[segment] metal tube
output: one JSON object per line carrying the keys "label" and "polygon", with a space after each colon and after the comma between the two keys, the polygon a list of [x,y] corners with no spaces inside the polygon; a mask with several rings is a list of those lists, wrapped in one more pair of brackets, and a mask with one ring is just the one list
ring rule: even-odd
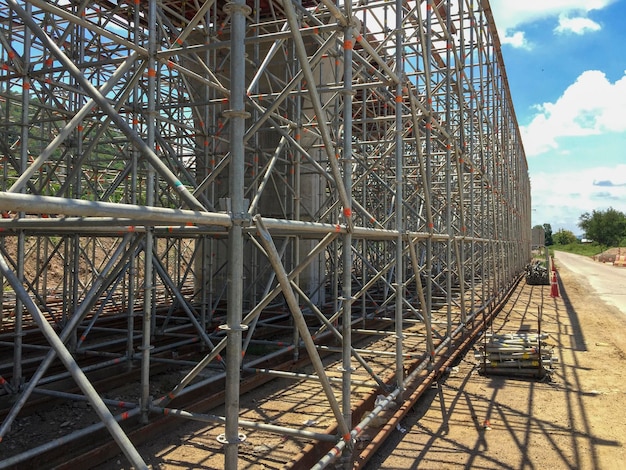
{"label": "metal tube", "polygon": [[170,291],[176,299],[194,327],[198,335],[209,347],[213,348],[214,346],[212,342],[194,315],[184,297],[179,291],[174,283],[168,275],[166,270],[157,257],[153,255],[153,265],[156,271],[159,275],[161,279],[170,290]]}
{"label": "metal tube", "polygon": [[[82,372],[89,372],[108,368],[109,367],[118,365],[126,359],[122,355],[118,355],[113,359],[81,367]],[[36,383],[32,380],[28,382],[29,390],[34,390],[37,385],[51,384],[57,381],[65,379],[71,376],[71,372],[65,372],[47,376],[40,379]]]}
{"label": "metal tube", "polygon": [[[33,393],[37,393],[43,395],[72,400],[87,402],[89,401],[86,396],[77,394],[54,390],[45,389],[39,388],[35,388]],[[104,404],[115,407],[129,409],[135,408],[139,405],[135,403],[120,401],[121,400],[103,399],[102,400]]]}
{"label": "metal tube", "polygon": [[395,150],[395,227],[398,234],[395,243],[395,294],[395,364],[396,386],[401,389],[399,397],[402,397],[404,378],[403,341],[404,337],[403,330],[403,305],[405,288],[404,283],[404,209],[404,162],[403,119],[403,115],[404,74],[404,40],[402,27],[403,11],[403,0],[395,0],[395,59],[396,73],[399,79],[395,89],[395,140],[394,144]]}
{"label": "metal tube", "polygon": [[431,361],[434,360],[434,349],[432,327],[431,322],[431,318],[423,288],[421,278],[417,255],[413,242],[409,242],[409,246],[411,261],[415,277],[416,288],[422,311],[422,316],[426,332],[427,344],[427,350],[431,357]]}
{"label": "metal tube", "polygon": [[[452,238],[454,235],[454,226],[452,218],[452,161],[451,163],[453,143],[450,138],[450,122],[452,113],[451,92],[451,81],[452,73],[447,73],[445,80],[445,129],[448,136],[446,143],[445,158],[445,182],[446,192],[445,196],[446,204],[446,228],[449,238],[445,246],[446,279],[445,277],[446,289],[446,300],[447,334],[450,334],[452,327],[452,264],[453,260],[452,255]],[[446,30],[448,35],[446,38],[446,63],[449,68],[451,61],[452,39],[448,34],[451,27],[451,15],[446,13]],[[450,1],[447,0],[446,6],[448,13],[450,10]]]}
{"label": "metal tube", "polygon": [[[280,378],[285,378],[293,380],[310,380],[319,382],[320,381],[319,377],[315,375],[292,372],[259,368],[244,367],[244,371],[268,375]],[[365,387],[376,388],[380,386],[377,382],[371,381],[356,380],[352,379],[350,383],[352,385],[356,385]],[[343,382],[343,378],[328,377],[328,380],[333,383],[342,384]]]}
{"label": "metal tube", "polygon": [[49,324],[39,309],[30,298],[17,277],[8,266],[3,256],[0,253],[0,269],[18,296],[23,300],[25,307],[36,322],[41,331],[83,392],[88,398],[94,409],[120,448],[132,464],[141,469],[148,469],[146,464],[108,409],[89,381],[54,330]]}
{"label": "metal tube", "polygon": [[229,189],[232,224],[229,229],[228,244],[228,290],[227,323],[224,327],[227,337],[226,351],[227,355],[226,361],[227,371],[225,387],[225,417],[224,454],[226,470],[234,470],[238,469],[239,431],[239,400],[240,368],[242,347],[243,285],[244,264],[243,251],[243,226],[248,218],[244,198],[244,186],[245,148],[244,144],[245,120],[249,115],[245,109],[244,99],[246,91],[245,84],[246,67],[244,39],[246,35],[246,15],[250,14],[251,8],[245,4],[245,0],[233,0],[224,5],[224,10],[231,15],[231,35],[230,70],[231,84],[230,109],[225,112],[230,121],[230,146],[231,156],[229,170]]}
{"label": "metal tube", "polygon": [[[325,117],[326,114],[323,108],[319,94],[316,89],[312,84],[316,83],[308,58],[304,42],[298,27],[296,12],[291,2],[288,1],[283,3],[284,10],[287,21],[293,34],[293,39],[297,55],[306,81],[309,85],[309,94],[317,120],[327,157],[334,179],[339,198],[344,208],[350,208],[351,205],[349,201],[346,187],[342,182],[341,174],[336,157],[331,151],[335,147],[330,138],[331,133],[328,128]],[[346,223],[351,226],[352,222],[349,218]]]}
{"label": "metal tube", "polygon": [[277,278],[290,309],[294,319],[295,324],[305,345],[308,354],[314,368],[321,380],[322,386],[334,415],[338,422],[339,430],[344,438],[349,439],[349,430],[347,424],[344,420],[340,407],[336,400],[330,384],[327,379],[322,362],[316,350],[316,346],[308,330],[306,323],[299,306],[295,300],[295,296],[289,282],[288,277],[280,263],[280,260],[271,236],[264,226],[261,217],[257,215],[254,219],[256,225],[261,235],[261,241],[265,249],[269,260],[276,272]]}
{"label": "metal tube", "polygon": [[[393,404],[403,391],[405,387],[417,378],[421,373],[429,365],[429,361],[424,360],[407,376],[402,386],[397,387],[390,393],[384,397],[374,409],[351,430],[352,439],[355,439],[369,424],[377,416],[383,411]],[[325,468],[336,459],[337,455],[340,455],[346,444],[345,440],[340,440],[331,451],[330,451],[311,468],[311,470],[321,470]],[[442,352],[449,340],[448,339],[437,348],[436,353]]]}
{"label": "metal tube", "polygon": [[66,69],[99,106],[142,153],[150,163],[178,193],[190,208],[201,211],[205,209],[203,205],[190,193],[180,181],[159,158],[156,154],[116,111],[108,101],[83,75],[69,57],[62,51],[21,7],[16,0],[7,0],[10,6],[27,26],[32,30],[32,34],[38,37],[47,49],[54,54]]}
{"label": "metal tube", "polygon": [[[49,442],[36,447],[17,455],[1,460],[0,461],[0,470],[15,468],[15,466],[29,459],[53,449],[70,444],[76,440],[103,429],[107,425],[103,422],[99,422],[91,425],[85,428],[55,439]],[[133,417],[139,414],[140,408],[138,407],[117,415],[112,418],[117,422],[123,421]],[[146,465],[137,467],[143,469],[148,469]]]}
{"label": "metal tube", "polygon": [[[97,297],[95,293],[99,292],[107,282],[107,276],[113,277],[113,272],[117,258],[122,255],[123,251],[131,240],[131,235],[127,234],[103,270],[100,277],[94,283],[91,289],[85,297],[90,301],[83,302],[74,314],[60,335],[61,341],[66,341],[82,320],[90,308],[91,304]],[[0,426],[0,438],[4,436],[8,431],[13,421],[28,399],[34,388],[52,363],[56,356],[56,350],[51,349],[43,360],[38,368],[32,376],[28,384],[23,391]],[[134,251],[134,244],[126,253],[126,255]],[[123,257],[118,266],[124,259]]]}
{"label": "metal tube", "polygon": [[[70,327],[60,338],[90,331],[75,323],[99,301],[105,310],[95,307],[93,333],[116,333],[99,321],[114,305],[123,307],[128,332],[119,336],[120,356],[130,366],[144,353],[151,363],[162,360],[191,370],[169,394],[153,403],[143,390],[144,413],[225,374],[220,368],[225,347],[233,360],[229,380],[236,380],[247,344],[268,344],[257,338],[261,327],[292,340],[284,350],[296,357],[304,343],[298,328],[277,322],[285,313],[283,291],[292,292],[291,303],[305,304],[304,329],[342,344],[341,420],[350,425],[350,361],[362,366],[386,392],[405,383],[403,368],[412,360],[431,362],[437,345],[449,339],[479,312],[490,312],[528,255],[529,192],[525,160],[488,1],[365,2],[358,4],[325,0],[317,10],[297,2],[280,2],[278,15],[267,15],[263,1],[253,0],[254,12],[247,16],[241,0],[225,7],[211,0],[183,4],[148,2],[121,17],[112,3],[95,8],[84,1],[63,8],[42,0],[10,0],[5,31],[0,36],[0,55],[5,58],[0,76],[1,123],[6,135],[0,165],[1,247],[8,263],[37,305]],[[194,364],[155,357],[156,350],[136,352],[134,344],[151,345],[145,333],[136,334],[136,302],[141,302],[144,271],[152,272],[140,249],[119,256],[102,281],[97,256],[101,251],[108,260],[123,232],[145,244],[158,274],[145,279],[148,291],[155,283],[166,291],[143,305],[148,325],[177,342],[200,341],[206,357]],[[395,351],[384,357],[393,376],[388,385],[372,372],[370,350],[350,347],[356,324],[397,338]],[[17,367],[41,363],[0,429],[4,434],[33,385],[51,379],[43,376],[54,354],[24,359],[33,335],[10,337],[14,331],[0,336],[23,352],[12,355]],[[281,242],[273,269],[264,259],[264,248],[250,216],[261,211],[268,236]],[[236,349],[237,334],[205,332],[222,320],[227,328],[250,325],[243,349]],[[240,188],[253,204],[227,213],[216,212],[222,198],[230,198],[230,209],[240,202]],[[102,347],[107,341],[75,351],[114,360]],[[190,264],[199,251],[183,248],[192,238],[206,251],[201,262]],[[224,250],[228,238],[241,246],[242,261]],[[24,34],[35,30],[24,18],[29,16],[48,38]],[[155,315],[158,302],[172,302],[167,316]],[[227,435],[239,438],[231,408]],[[178,194],[177,181],[193,189],[193,198]],[[50,274],[56,262],[65,269],[59,283]],[[187,291],[187,276],[197,276],[193,293]],[[182,322],[195,338],[179,335]],[[31,92],[19,87],[24,78],[30,79]],[[15,300],[0,299],[5,312]],[[315,246],[302,262],[300,250]],[[181,305],[186,313],[181,317],[171,313]],[[241,299],[225,298],[241,288]],[[20,15],[11,5],[20,5],[26,14]],[[236,277],[227,279],[229,262]],[[277,272],[284,281],[274,288]],[[49,29],[56,21],[68,27]],[[197,377],[206,369],[210,380]],[[177,210],[178,204],[198,210]],[[255,114],[246,119],[245,106]],[[33,260],[36,273],[26,270]],[[417,327],[416,336],[404,332]]]}
{"label": "metal tube", "polygon": [[[286,427],[244,420],[239,420],[239,425],[245,428],[268,432],[276,434],[308,439],[319,441],[333,442],[336,438],[327,434],[317,433],[300,429],[294,429]],[[220,416],[190,412],[183,410],[169,408],[151,407],[151,410],[170,416],[174,416],[202,422],[227,424],[227,419]]]}
{"label": "metal tube", "polygon": [[[345,423],[352,423],[352,417],[351,396],[352,398],[351,381],[352,367],[351,363],[352,355],[352,305],[354,301],[352,297],[352,272],[353,268],[352,235],[348,230],[343,236],[343,245],[342,308],[342,401],[343,419]],[[343,183],[346,188],[352,188],[353,142],[353,110],[352,101],[354,93],[352,88],[353,76],[353,56],[352,27],[348,24],[344,29],[343,62],[343,76],[344,86],[342,91],[343,99],[343,171],[344,175]],[[344,203],[343,216],[348,226],[352,226],[352,199],[351,192],[349,192]],[[351,468],[351,452],[346,452],[343,457],[345,470]]]}
{"label": "metal tube", "polygon": [[2,192],[0,196],[0,203],[5,210],[31,212],[34,207],[39,208],[37,212],[83,216],[110,216],[118,218],[127,218],[138,224],[147,222],[168,225],[193,223],[201,225],[214,225],[226,227],[230,226],[230,218],[225,214],[193,211],[160,207],[150,207],[127,204],[122,204],[61,198],[26,194],[18,194]]}
{"label": "metal tube", "polygon": [[[29,166],[23,170],[22,174],[8,190],[8,192],[21,192],[27,183],[58,148],[62,144],[93,109],[95,101],[90,98],[73,116],[51,141],[35,160]],[[102,95],[107,95],[117,83],[137,61],[137,53],[132,53],[117,69],[107,82],[101,86],[99,90]],[[25,51],[29,51],[29,47],[25,44]],[[30,33],[26,36],[30,39]]]}

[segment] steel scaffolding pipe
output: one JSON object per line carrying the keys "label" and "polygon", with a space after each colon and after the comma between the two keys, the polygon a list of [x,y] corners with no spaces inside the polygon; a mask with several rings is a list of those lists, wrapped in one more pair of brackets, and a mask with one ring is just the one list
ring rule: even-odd
{"label": "steel scaffolding pipe", "polygon": [[[102,424],[73,432],[75,436],[106,427],[132,463],[141,467],[145,458],[132,447],[103,397],[84,374],[91,365],[81,357],[88,353],[122,361],[137,378],[134,414],[150,422],[150,413],[220,377],[225,378],[225,417],[177,408],[172,415],[218,423],[226,468],[237,468],[241,426],[316,441],[330,454],[319,457],[318,469],[339,458],[346,469],[354,456],[353,442],[370,418],[353,427],[362,389],[401,402],[416,372],[431,366],[466,326],[500,302],[530,259],[530,186],[528,170],[497,34],[488,1],[444,0],[334,2],[325,0],[213,0],[190,2],[163,0],[72,2],[65,0],[0,0],[0,281],[4,290],[0,300],[0,403],[10,403],[0,428],[1,445],[12,438],[11,424],[25,412],[32,394],[55,377],[73,375],[100,413]],[[249,371],[315,383],[338,436],[240,420],[240,380]],[[154,399],[149,392],[159,365],[185,364],[186,373],[171,378],[170,391]],[[315,368],[280,372],[269,361],[288,352],[296,364],[307,357]],[[68,371],[48,370],[59,353]],[[337,362],[329,367],[319,355],[334,352]],[[181,359],[177,351],[183,347],[193,355]],[[77,394],[60,391],[56,396],[71,399]],[[247,352],[268,347],[260,357]],[[37,445],[34,455],[53,445]]]}

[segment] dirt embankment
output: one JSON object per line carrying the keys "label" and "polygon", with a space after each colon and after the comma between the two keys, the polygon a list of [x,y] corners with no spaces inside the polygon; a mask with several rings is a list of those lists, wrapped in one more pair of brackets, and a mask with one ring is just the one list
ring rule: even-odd
{"label": "dirt embankment", "polygon": [[606,263],[613,263],[618,256],[622,256],[626,255],[626,248],[622,247],[617,248],[610,248],[599,254],[593,257],[594,260],[599,262]]}

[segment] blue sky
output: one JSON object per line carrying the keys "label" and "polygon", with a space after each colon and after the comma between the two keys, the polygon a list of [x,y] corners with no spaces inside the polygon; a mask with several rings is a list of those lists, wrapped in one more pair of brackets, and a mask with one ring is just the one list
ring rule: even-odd
{"label": "blue sky", "polygon": [[521,129],[530,174],[532,191],[532,225],[550,223],[554,232],[563,229],[582,234],[577,224],[581,213],[612,208],[626,213],[626,0],[490,0],[500,40],[516,115]]}

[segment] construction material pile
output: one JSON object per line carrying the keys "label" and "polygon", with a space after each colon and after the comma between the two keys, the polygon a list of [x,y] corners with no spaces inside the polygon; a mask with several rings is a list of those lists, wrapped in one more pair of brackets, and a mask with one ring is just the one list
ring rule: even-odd
{"label": "construction material pile", "polygon": [[526,268],[526,280],[527,284],[532,285],[550,285],[549,274],[548,269],[544,266],[538,261],[528,264]]}
{"label": "construction material pile", "polygon": [[480,359],[481,372],[485,374],[492,374],[531,377],[544,377],[554,363],[558,362],[557,358],[553,356],[553,346],[548,342],[549,334],[517,333],[508,334],[487,334],[486,342],[475,351],[476,357]]}

